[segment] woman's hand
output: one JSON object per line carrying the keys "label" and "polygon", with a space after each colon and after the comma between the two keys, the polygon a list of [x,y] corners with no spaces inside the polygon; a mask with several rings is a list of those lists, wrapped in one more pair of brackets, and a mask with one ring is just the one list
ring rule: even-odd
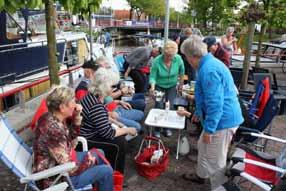
{"label": "woman's hand", "polygon": [[78,104],[76,104],[75,108],[74,112],[75,110],[75,114],[79,115],[82,111],[82,105]]}
{"label": "woman's hand", "polygon": [[82,106],[80,104],[76,104],[75,109],[74,107],[73,120],[73,124],[77,126],[80,126],[81,125],[82,117],[80,114],[81,114],[82,110]]}
{"label": "woman's hand", "polygon": [[149,90],[150,95],[153,96],[154,96],[155,88],[154,84],[153,86],[152,84],[151,87]]}
{"label": "woman's hand", "polygon": [[117,120],[119,116],[118,115],[116,112],[108,112],[109,117],[115,120]]}
{"label": "woman's hand", "polygon": [[121,88],[120,90],[121,92],[122,97],[123,96],[128,94],[128,90],[129,91],[127,86],[125,86]]}
{"label": "woman's hand", "polygon": [[137,135],[137,130],[136,129],[131,127],[132,128],[128,127],[127,130],[128,130],[128,134],[133,136]]}
{"label": "woman's hand", "polygon": [[120,106],[121,104],[123,108],[128,109],[132,109],[132,107],[129,103],[122,101],[118,102],[120,103]]}
{"label": "woman's hand", "polygon": [[87,152],[87,159],[89,166],[92,166],[96,164],[97,159],[94,157],[96,156],[94,156],[89,152]]}
{"label": "woman's hand", "polygon": [[177,114],[180,116],[185,116],[190,117],[191,115],[191,113],[185,110],[177,110]]}
{"label": "woman's hand", "polygon": [[181,92],[182,92],[183,88],[183,83],[180,83],[178,86],[178,91]]}

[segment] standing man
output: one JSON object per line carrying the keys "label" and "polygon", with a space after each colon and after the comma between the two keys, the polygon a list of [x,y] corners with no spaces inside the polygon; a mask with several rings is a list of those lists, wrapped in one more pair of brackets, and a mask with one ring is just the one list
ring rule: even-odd
{"label": "standing man", "polygon": [[231,62],[230,61],[230,54],[222,47],[220,43],[217,42],[215,37],[213,36],[209,36],[205,38],[204,38],[203,42],[207,44],[208,51],[212,53],[216,58],[220,60],[228,67],[229,67]]}
{"label": "standing man", "polygon": [[149,63],[151,58],[155,58],[156,56],[160,54],[159,48],[145,47],[138,47],[129,54],[127,55],[126,60],[124,66],[126,69],[124,75],[125,79],[126,78],[130,75],[130,76],[135,84],[135,93],[143,93],[147,90],[148,80],[147,74],[148,76],[150,72],[150,67]]}
{"label": "standing man", "polygon": [[191,36],[193,32],[192,28],[186,28],[184,29],[183,30],[183,35],[177,38],[176,43],[177,41],[178,47],[178,53],[182,58],[184,62],[185,74],[186,75],[188,76],[188,80],[187,81],[189,82],[193,80],[195,80],[196,76],[195,70],[192,67],[187,61],[184,54],[180,51],[181,46],[186,39]]}
{"label": "standing man", "polygon": [[223,64],[210,53],[208,53],[206,44],[197,35],[191,35],[182,45],[181,49],[187,60],[197,72],[197,76],[195,88],[196,111],[192,119],[194,121],[201,121],[203,128],[198,144],[198,160],[197,169],[195,174],[183,174],[185,179],[199,184],[203,184],[206,178],[210,179],[212,191],[214,190],[226,181],[225,172],[228,149],[232,138],[238,127],[243,121],[242,113],[237,96],[235,85],[230,72],[227,67]]}

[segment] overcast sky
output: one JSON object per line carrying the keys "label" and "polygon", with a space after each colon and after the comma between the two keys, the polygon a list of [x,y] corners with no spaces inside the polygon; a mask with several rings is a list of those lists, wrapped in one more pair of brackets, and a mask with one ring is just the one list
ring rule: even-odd
{"label": "overcast sky", "polygon": [[[109,7],[111,6],[113,10],[117,9],[115,10],[122,9],[128,9],[130,8],[126,0],[103,0],[101,6],[104,7]],[[181,11],[183,9],[184,5],[188,0],[170,0],[170,6],[174,8],[178,11]]]}

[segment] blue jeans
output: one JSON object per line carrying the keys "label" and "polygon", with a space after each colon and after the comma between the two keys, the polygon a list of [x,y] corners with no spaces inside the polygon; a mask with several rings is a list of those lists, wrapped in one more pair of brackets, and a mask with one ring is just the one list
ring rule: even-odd
{"label": "blue jeans", "polygon": [[138,132],[140,131],[142,127],[141,127],[140,123],[137,122],[141,121],[144,117],[144,113],[142,111],[134,109],[129,109],[129,110],[124,108],[120,106],[118,106],[115,111],[119,116],[118,119],[118,121],[122,123],[128,127],[132,127],[136,128]]}
{"label": "blue jeans", "polygon": [[[96,157],[98,164],[94,166],[87,169],[79,175],[77,176],[72,176],[71,179],[72,183],[75,188],[81,188],[87,185],[97,183],[100,191],[113,191],[113,170],[110,166],[105,164],[103,160],[96,155],[96,154],[92,152],[92,155]],[[83,161],[87,152],[77,152],[77,160],[81,162]]]}
{"label": "blue jeans", "polygon": [[135,109],[139,110],[144,111],[145,107],[146,106],[144,93],[135,93],[132,98],[132,100],[128,101],[127,102],[131,105],[133,109]]}
{"label": "blue jeans", "polygon": [[[176,86],[169,88],[162,88],[158,86],[155,86],[155,90],[157,90],[165,93],[164,99],[160,102],[155,101],[155,108],[164,109],[165,107],[165,102],[168,101],[170,102],[170,109],[173,110],[174,108],[174,101],[177,95],[177,91]],[[154,131],[160,131],[160,128],[155,127]],[[164,132],[165,131],[168,129],[164,128]]]}
{"label": "blue jeans", "polygon": [[155,86],[156,91],[157,90],[165,93],[165,99],[164,99],[160,102],[155,101],[155,108],[157,108],[164,109],[165,107],[165,102],[168,101],[170,102],[170,108],[171,110],[174,109],[174,101],[177,95],[177,91],[176,86],[169,88],[162,88],[158,86]]}

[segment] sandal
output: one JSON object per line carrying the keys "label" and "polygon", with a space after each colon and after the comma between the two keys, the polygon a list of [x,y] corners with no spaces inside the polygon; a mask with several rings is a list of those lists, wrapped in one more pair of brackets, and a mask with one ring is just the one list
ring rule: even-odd
{"label": "sandal", "polygon": [[183,175],[183,179],[188,180],[186,181],[191,181],[198,184],[204,184],[205,183],[205,179],[199,177],[195,174],[190,173],[186,174],[188,173],[184,174]]}

